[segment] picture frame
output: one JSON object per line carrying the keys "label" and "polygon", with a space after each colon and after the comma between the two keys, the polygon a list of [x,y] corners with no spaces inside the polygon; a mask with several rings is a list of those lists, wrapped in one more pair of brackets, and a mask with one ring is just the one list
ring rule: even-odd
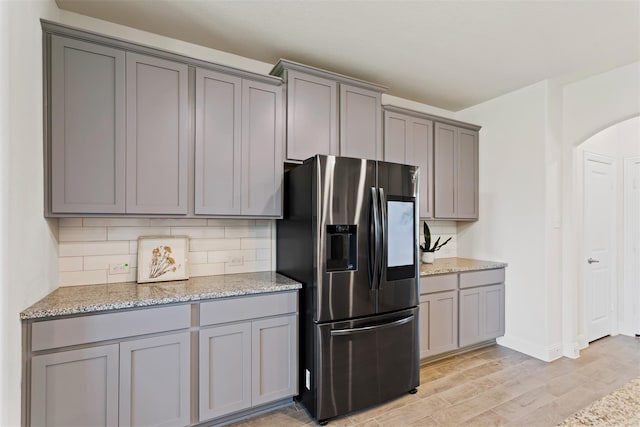
{"label": "picture frame", "polygon": [[187,257],[188,251],[188,236],[142,236],[138,238],[138,254],[137,283],[146,283],[179,280],[185,280],[189,278],[188,261]]}

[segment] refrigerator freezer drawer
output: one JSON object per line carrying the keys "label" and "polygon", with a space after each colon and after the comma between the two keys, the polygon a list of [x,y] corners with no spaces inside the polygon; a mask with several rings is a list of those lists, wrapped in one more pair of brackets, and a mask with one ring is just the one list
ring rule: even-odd
{"label": "refrigerator freezer drawer", "polygon": [[418,308],[414,308],[398,312],[349,321],[316,325],[317,350],[316,371],[313,375],[317,382],[316,419],[323,420],[372,406],[402,395],[417,387],[419,383]]}

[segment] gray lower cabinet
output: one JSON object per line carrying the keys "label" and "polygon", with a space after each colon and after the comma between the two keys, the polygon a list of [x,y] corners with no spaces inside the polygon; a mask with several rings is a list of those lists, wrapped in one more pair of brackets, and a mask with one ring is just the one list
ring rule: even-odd
{"label": "gray lower cabinet", "polygon": [[281,215],[281,184],[283,173],[282,145],[283,137],[281,109],[282,91],[281,87],[239,78],[218,72],[199,68],[196,72],[196,134],[195,157],[195,214],[214,215],[241,215],[277,217]]}
{"label": "gray lower cabinet", "polygon": [[125,128],[125,55],[124,51],[75,39],[52,36],[50,56],[50,144],[47,150],[50,183],[48,207],[52,213],[125,213],[125,159],[126,151]]}
{"label": "gray lower cabinet", "polygon": [[421,295],[420,300],[420,357],[423,358],[453,350],[458,349],[458,291],[452,291]]}
{"label": "gray lower cabinet", "polygon": [[444,123],[434,123],[434,217],[438,219],[478,219],[478,132]]}
{"label": "gray lower cabinet", "polygon": [[169,214],[187,214],[187,208],[188,124],[187,119],[188,97],[188,65],[153,57],[127,52],[126,56],[127,78],[127,126],[127,194],[126,213]]}
{"label": "gray lower cabinet", "polygon": [[433,218],[433,121],[405,113],[394,107],[385,107],[384,116],[384,161],[414,165],[420,167],[419,203],[419,218]]}
{"label": "gray lower cabinet", "polygon": [[251,393],[252,382],[251,369],[251,321],[236,324],[219,326],[203,329],[199,332],[200,350],[199,363],[200,367],[199,420],[215,418],[251,407],[252,398]]}
{"label": "gray lower cabinet", "polygon": [[199,342],[199,421],[217,418],[276,401],[292,397],[297,394],[297,336],[298,330],[297,295],[293,292],[226,299],[201,304]]}
{"label": "gray lower cabinet", "polygon": [[380,92],[346,84],[340,84],[340,156],[378,160],[383,160],[382,131],[382,115],[381,96]]}
{"label": "gray lower cabinet", "polygon": [[35,356],[31,360],[31,397],[30,426],[118,426],[118,344],[107,345]]}
{"label": "gray lower cabinet", "polygon": [[465,346],[495,338],[504,335],[504,284],[497,284],[489,286],[461,289],[459,297],[460,314],[459,346]]}
{"label": "gray lower cabinet", "polygon": [[190,424],[190,332],[179,333],[153,337],[120,343],[119,427],[151,426],[162,427],[184,426]]}
{"label": "gray lower cabinet", "polygon": [[496,268],[426,276],[420,278],[420,358],[427,358],[466,347],[471,345],[488,341],[504,335],[504,310],[505,268]]}

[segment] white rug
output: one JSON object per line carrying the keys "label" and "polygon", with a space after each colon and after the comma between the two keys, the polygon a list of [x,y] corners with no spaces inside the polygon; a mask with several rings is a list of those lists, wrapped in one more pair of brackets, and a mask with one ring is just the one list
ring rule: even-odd
{"label": "white rug", "polygon": [[595,402],[588,407],[574,414],[559,425],[564,427],[583,426],[613,426],[636,427],[640,426],[640,377],[633,380],[617,390]]}

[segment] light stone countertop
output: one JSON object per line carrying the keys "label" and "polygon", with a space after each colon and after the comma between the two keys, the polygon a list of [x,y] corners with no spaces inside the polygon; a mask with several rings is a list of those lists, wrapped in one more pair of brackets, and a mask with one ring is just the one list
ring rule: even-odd
{"label": "light stone countertop", "polygon": [[135,282],[60,287],[42,299],[20,313],[20,320],[51,318],[74,314],[89,313],[128,308],[149,306],[227,297],[295,290],[302,288],[300,283],[272,271],[262,272],[196,277],[188,280],[139,284]]}
{"label": "light stone countertop", "polygon": [[501,262],[487,261],[463,258],[452,257],[448,258],[436,258],[433,264],[429,264],[421,263],[420,268],[420,275],[421,277],[440,274],[479,270],[502,268],[506,267],[508,263]]}

